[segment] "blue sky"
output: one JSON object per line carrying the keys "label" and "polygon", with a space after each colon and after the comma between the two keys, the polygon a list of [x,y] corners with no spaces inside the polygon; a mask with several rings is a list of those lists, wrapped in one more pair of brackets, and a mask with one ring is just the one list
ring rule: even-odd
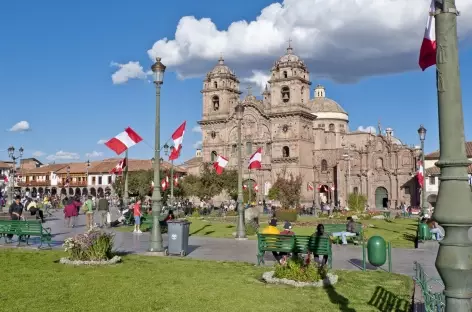
{"label": "blue sky", "polygon": [[[344,39],[336,29],[350,26],[346,21],[344,26],[334,25],[313,13],[312,19],[326,35],[309,46],[293,22],[281,23],[278,15],[276,44],[265,49],[256,37],[245,36],[247,42],[239,42],[237,36],[220,46],[217,41],[207,41],[216,36],[207,22],[194,25],[196,33],[187,33],[190,39],[182,40],[183,32],[192,27],[193,19],[180,20],[185,16],[195,16],[195,21],[205,17],[210,18],[218,30],[225,30],[233,22],[242,20],[253,21],[274,1],[258,0],[244,2],[211,0],[167,2],[151,1],[84,1],[75,2],[52,0],[44,2],[30,0],[3,2],[0,11],[0,103],[3,129],[8,129],[20,121],[28,121],[32,130],[27,132],[1,132],[0,151],[11,145],[25,148],[25,157],[42,154],[39,158],[47,163],[47,156],[58,161],[97,159],[114,156],[113,152],[96,142],[102,139],[109,139],[130,125],[147,141],[130,149],[130,158],[151,158],[154,135],[155,94],[153,85],[146,79],[131,79],[119,84],[113,83],[111,76],[118,70],[112,63],[126,64],[130,61],[139,62],[145,73],[151,67],[151,53],[160,53],[168,66],[162,91],[161,107],[162,139],[166,141],[183,120],[188,120],[181,161],[194,156],[194,144],[201,139],[201,134],[191,131],[201,116],[202,104],[201,100],[202,74],[211,69],[222,52],[228,65],[235,68],[242,81],[253,81],[257,87],[258,69],[266,74],[275,60],[284,53],[288,38],[292,38],[295,51],[306,57],[314,85],[321,83],[326,87],[327,96],[339,102],[349,114],[351,128],[376,126],[379,119],[383,127],[392,127],[397,137],[407,144],[418,144],[417,129],[422,122],[428,130],[426,148],[429,152],[439,147],[434,67],[422,72],[415,67],[417,55],[415,44],[419,47],[426,17],[423,11],[428,1],[418,5],[418,11],[410,25],[401,44],[393,45],[394,35],[382,42],[389,34],[372,31],[359,31]],[[469,86],[472,80],[472,54],[468,38],[472,26],[465,15],[459,29],[464,34],[460,52],[462,85]],[[472,115],[472,88],[463,88],[464,116]],[[171,42],[180,46],[174,49],[168,43],[152,47],[161,38],[175,39],[177,24],[181,26],[178,40]],[[283,7],[286,19],[297,12],[292,0],[287,0]],[[472,138],[472,129],[469,119],[465,118],[466,138]],[[388,24],[380,25],[394,34],[406,32]],[[281,8],[273,6],[266,10],[263,20],[276,15],[272,10]],[[187,49],[185,43],[202,43],[198,49]],[[332,14],[342,20],[343,12],[334,10]],[[322,5],[334,5],[337,0],[325,0]],[[367,27],[373,23],[381,23],[380,19],[366,22]],[[7,152],[0,152],[0,160],[7,158]],[[375,53],[363,48],[370,45],[375,48]],[[320,0],[312,0],[312,5],[321,5]],[[262,29],[255,32],[267,39]],[[230,45],[250,48],[230,49]]]}

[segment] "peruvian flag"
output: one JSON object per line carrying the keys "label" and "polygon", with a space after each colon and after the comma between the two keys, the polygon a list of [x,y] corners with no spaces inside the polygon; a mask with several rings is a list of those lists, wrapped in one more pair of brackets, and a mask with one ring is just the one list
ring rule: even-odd
{"label": "peruvian flag", "polygon": [[214,167],[217,174],[219,175],[223,173],[224,169],[227,165],[228,163],[228,159],[220,155],[218,155],[216,160],[213,164],[213,168]]}
{"label": "peruvian flag", "polygon": [[307,185],[307,190],[309,191],[313,191],[314,190],[314,186],[312,182],[308,182]]}
{"label": "peruvian flag", "polygon": [[262,156],[262,147],[259,147],[255,153],[251,156],[249,160],[249,164],[248,169],[259,169],[261,168]]}
{"label": "peruvian flag", "polygon": [[243,190],[246,190],[247,189],[247,185],[245,183],[243,186]]}
{"label": "peruvian flag", "polygon": [[179,180],[178,176],[174,176],[173,180],[174,184],[174,186],[178,186],[179,184],[178,180]]}
{"label": "peruvian flag", "polygon": [[8,177],[9,176],[5,175],[3,177],[5,183],[8,183],[9,181]]}
{"label": "peruvian flag", "polygon": [[120,175],[121,175],[124,169],[127,165],[126,158],[121,159],[123,160],[118,161],[120,162],[110,171],[111,174]]}
{"label": "peruvian flag", "polygon": [[181,150],[182,148],[182,144],[185,131],[186,121],[184,121],[177,129],[172,135],[172,139],[174,142],[174,148],[173,148],[169,157],[169,160],[173,160],[177,159],[180,155]]}
{"label": "peruvian flag", "polygon": [[259,187],[257,183],[255,183],[253,187],[254,191],[257,192],[259,191]]}
{"label": "peruvian flag", "polygon": [[129,128],[126,128],[124,132],[122,132],[116,136],[105,143],[105,145],[111,149],[118,155],[122,153],[128,149],[129,148],[135,145],[143,140],[132,128],[128,127]]}
{"label": "peruvian flag", "polygon": [[423,188],[424,178],[424,169],[423,165],[421,161],[418,161],[417,165],[418,167],[417,173],[416,175],[418,182],[421,188],[422,186]]}
{"label": "peruvian flag", "polygon": [[419,66],[423,71],[429,67],[436,64],[436,47],[435,24],[435,19],[434,15],[435,9],[435,0],[432,0],[431,3],[429,15],[427,20],[425,32],[423,40],[421,45],[419,59]]}
{"label": "peruvian flag", "polygon": [[164,191],[168,188],[169,184],[169,177],[167,176],[161,180],[161,185],[162,191]]}

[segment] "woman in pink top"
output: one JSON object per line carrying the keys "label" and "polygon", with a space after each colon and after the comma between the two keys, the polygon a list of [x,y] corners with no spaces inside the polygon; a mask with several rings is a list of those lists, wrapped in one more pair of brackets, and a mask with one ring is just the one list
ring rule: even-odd
{"label": "woman in pink top", "polygon": [[73,198],[69,198],[64,209],[65,219],[66,219],[67,227],[71,227],[71,218],[72,220],[72,227],[75,227],[76,222],[76,218],[78,215],[77,206],[76,202]]}

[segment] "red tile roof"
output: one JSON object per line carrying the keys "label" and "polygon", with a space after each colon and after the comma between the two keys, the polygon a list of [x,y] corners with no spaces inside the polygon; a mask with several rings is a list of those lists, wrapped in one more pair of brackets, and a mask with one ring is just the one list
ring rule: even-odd
{"label": "red tile roof", "polygon": [[[434,160],[439,159],[440,151],[438,150],[424,156],[426,160]],[[470,142],[466,142],[465,146],[467,158],[472,158],[472,141]]]}
{"label": "red tile roof", "polygon": [[[427,168],[425,171],[426,176],[436,176],[440,175],[440,168],[435,166],[433,167]],[[469,165],[468,168],[468,173],[471,174],[472,174],[472,165]]]}

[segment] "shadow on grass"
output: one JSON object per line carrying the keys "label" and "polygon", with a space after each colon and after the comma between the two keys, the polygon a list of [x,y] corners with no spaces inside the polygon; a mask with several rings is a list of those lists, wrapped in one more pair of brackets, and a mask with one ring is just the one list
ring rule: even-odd
{"label": "shadow on grass", "polygon": [[208,224],[205,225],[199,229],[194,231],[188,235],[190,236],[194,235],[202,231],[206,228],[212,226]]}
{"label": "shadow on grass", "polygon": [[329,298],[332,303],[338,305],[339,309],[340,312],[356,312],[356,310],[352,308],[349,307],[349,300],[337,292],[333,286],[329,285],[330,286],[325,286],[324,289],[326,292]]}
{"label": "shadow on grass", "polygon": [[[358,259],[349,259],[349,261],[348,262],[360,269],[362,270],[363,268],[363,264],[362,260]],[[377,270],[378,268],[368,263],[370,262],[366,261],[366,270]]]}
{"label": "shadow on grass", "polygon": [[375,291],[373,295],[368,304],[376,308],[381,312],[388,312],[392,311],[401,312],[408,312],[411,310],[410,303],[403,299],[399,298],[393,293],[387,290],[380,286],[377,286]]}
{"label": "shadow on grass", "polygon": [[235,228],[235,226],[233,225],[229,225],[225,227],[229,229],[231,228]]}
{"label": "shadow on grass", "polygon": [[404,233],[403,236],[404,239],[408,241],[415,242],[416,240],[416,235],[408,233]]}
{"label": "shadow on grass", "polygon": [[208,231],[204,233],[204,236],[210,235],[211,234],[215,232],[216,231]]}

